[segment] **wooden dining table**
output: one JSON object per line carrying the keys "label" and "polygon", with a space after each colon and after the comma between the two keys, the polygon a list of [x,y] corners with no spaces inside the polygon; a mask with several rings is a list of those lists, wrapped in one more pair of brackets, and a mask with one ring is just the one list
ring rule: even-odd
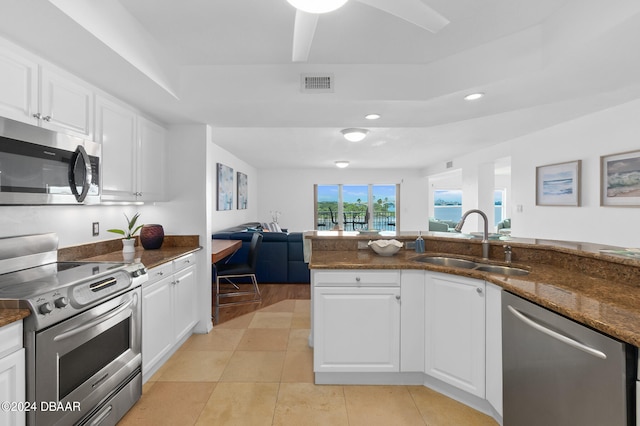
{"label": "wooden dining table", "polygon": [[218,262],[231,255],[241,248],[242,244],[242,240],[235,240],[211,239],[212,259],[212,263],[214,264]]}

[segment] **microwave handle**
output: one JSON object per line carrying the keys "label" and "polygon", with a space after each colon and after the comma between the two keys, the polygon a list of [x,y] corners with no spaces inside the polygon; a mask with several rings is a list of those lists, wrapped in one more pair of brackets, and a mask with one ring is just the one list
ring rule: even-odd
{"label": "microwave handle", "polygon": [[[92,173],[90,159],[83,146],[78,145],[71,159],[69,166],[69,184],[72,192],[78,202],[83,202],[89,191],[92,180]],[[77,190],[75,182],[75,166],[79,160],[83,160],[85,167],[85,178],[83,184],[80,194]]]}

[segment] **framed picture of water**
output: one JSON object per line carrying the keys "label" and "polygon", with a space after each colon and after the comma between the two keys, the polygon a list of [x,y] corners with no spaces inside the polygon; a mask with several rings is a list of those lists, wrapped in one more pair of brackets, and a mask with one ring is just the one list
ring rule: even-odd
{"label": "framed picture of water", "polygon": [[580,186],[581,160],[536,167],[536,205],[545,206],[580,206]]}
{"label": "framed picture of water", "polygon": [[233,178],[234,176],[232,168],[221,163],[217,163],[217,210],[221,211],[226,210],[233,210]]}
{"label": "framed picture of water", "polygon": [[248,179],[247,175],[241,172],[237,172],[237,210],[247,209],[248,197]]}
{"label": "framed picture of water", "polygon": [[601,206],[618,206],[635,207],[640,206],[640,151],[620,153],[601,157]]}

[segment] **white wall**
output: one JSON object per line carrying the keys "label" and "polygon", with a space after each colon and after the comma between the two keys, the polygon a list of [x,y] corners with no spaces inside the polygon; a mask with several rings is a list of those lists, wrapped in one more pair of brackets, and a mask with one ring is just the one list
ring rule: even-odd
{"label": "white wall", "polygon": [[[214,232],[226,228],[248,222],[253,222],[258,221],[257,216],[258,206],[257,197],[259,185],[258,183],[259,177],[256,169],[237,157],[215,144],[215,129],[213,129],[211,151],[208,159],[213,171],[211,182],[212,212],[212,228]],[[217,188],[216,163],[221,163],[234,169],[234,205],[232,210],[222,211],[216,211],[216,194]],[[241,172],[247,175],[248,183],[248,200],[247,209],[237,210],[237,172]]]}
{"label": "white wall", "polygon": [[[0,206],[0,237],[39,233],[56,232],[59,238],[59,247],[64,247],[118,238],[118,234],[108,233],[106,229],[126,227],[126,221],[123,215],[124,212],[130,217],[140,210],[142,222],[147,219],[140,206],[117,206],[49,205],[47,206]],[[96,237],[92,237],[92,222],[99,222],[100,234]]]}
{"label": "white wall", "polygon": [[258,200],[258,222],[271,221],[270,211],[282,211],[279,223],[290,231],[314,230],[314,184],[400,184],[400,231],[428,230],[427,181],[418,170],[369,170],[347,169],[289,169],[285,170],[263,169],[259,171]]}
{"label": "white wall", "polygon": [[[600,243],[626,247],[640,247],[640,207],[600,207],[600,156],[640,149],[640,99],[620,106],[596,113],[511,141],[512,159],[512,206],[522,206],[522,213],[513,208],[512,234],[516,236]],[[582,207],[535,206],[535,167],[539,166],[582,159]]]}

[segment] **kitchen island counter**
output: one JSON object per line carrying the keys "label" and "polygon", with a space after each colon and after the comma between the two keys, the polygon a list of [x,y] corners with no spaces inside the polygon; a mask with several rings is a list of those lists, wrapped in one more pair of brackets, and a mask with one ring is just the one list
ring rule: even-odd
{"label": "kitchen island counter", "polygon": [[[427,255],[440,256],[450,256],[485,263],[504,265],[503,245],[506,241],[492,242],[491,261],[480,260],[480,242],[453,238],[435,238],[425,237],[427,247],[438,251],[431,251],[421,254],[405,249],[390,257],[379,256],[368,248],[357,249],[366,245],[362,238],[347,236],[319,236],[313,233],[307,236],[312,242],[312,252],[309,267],[315,269],[419,269],[471,277],[488,281],[524,298],[627,343],[640,347],[640,262],[626,257],[602,255],[596,245],[589,245],[589,249],[583,252],[577,248],[579,243],[567,243],[556,246],[547,243],[540,245],[525,242],[509,241],[513,251],[513,266],[529,270],[530,274],[521,276],[509,276],[467,269],[429,264],[417,261],[416,257]],[[414,237],[407,237],[406,242]]]}

